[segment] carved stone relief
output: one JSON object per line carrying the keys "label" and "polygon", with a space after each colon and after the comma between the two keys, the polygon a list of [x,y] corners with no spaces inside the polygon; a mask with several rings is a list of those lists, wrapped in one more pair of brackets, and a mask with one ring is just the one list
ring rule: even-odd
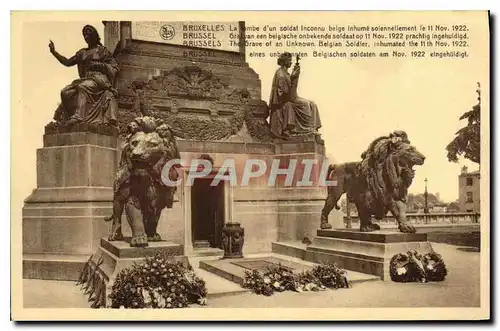
{"label": "carved stone relief", "polygon": [[245,121],[245,128],[255,141],[270,141],[269,129],[266,119],[268,112],[267,104],[261,100],[253,99],[249,91],[245,88],[233,88],[224,79],[214,76],[211,71],[203,69],[195,65],[190,65],[162,72],[146,81],[139,80],[130,82],[125,93],[121,93],[119,102],[120,106],[118,113],[121,133],[125,133],[127,123],[137,116],[154,116],[163,119],[179,133],[183,139],[206,140],[226,140],[235,135],[242,129]]}

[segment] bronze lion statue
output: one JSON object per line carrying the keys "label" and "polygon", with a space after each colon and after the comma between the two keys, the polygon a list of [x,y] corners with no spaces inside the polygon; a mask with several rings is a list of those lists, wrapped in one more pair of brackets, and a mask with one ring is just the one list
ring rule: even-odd
{"label": "bronze lion statue", "polygon": [[425,158],[409,141],[407,135],[404,131],[396,131],[387,136],[380,137],[373,141],[365,152],[361,155],[362,161],[329,166],[327,176],[328,180],[337,181],[336,185],[328,187],[328,194],[321,215],[321,229],[330,229],[332,225],[328,224],[328,216],[333,208],[340,209],[337,203],[345,192],[349,202],[353,202],[357,208],[360,221],[360,231],[365,232],[375,231],[380,229],[379,225],[375,224],[371,221],[373,215],[378,220],[383,219],[389,210],[397,221],[399,230],[406,233],[415,233],[415,228],[408,223],[406,217],[406,206],[407,192],[414,177],[414,165],[423,165]]}
{"label": "bronze lion statue", "polygon": [[[161,212],[165,207],[172,208],[174,194],[176,190],[175,186],[166,186],[162,179],[162,173],[165,164],[172,159],[180,159],[179,154],[174,136],[169,126],[160,120],[151,117],[146,116],[135,119],[128,127],[128,135],[122,152],[120,164],[116,176],[114,186],[113,215],[104,220],[113,221],[109,237],[110,241],[123,240],[121,220],[124,209],[132,232],[132,237],[130,243],[131,247],[141,247],[148,246],[148,242],[161,240],[161,236],[156,231]],[[178,177],[176,169],[178,165],[170,168],[167,174],[170,180],[176,181]]]}

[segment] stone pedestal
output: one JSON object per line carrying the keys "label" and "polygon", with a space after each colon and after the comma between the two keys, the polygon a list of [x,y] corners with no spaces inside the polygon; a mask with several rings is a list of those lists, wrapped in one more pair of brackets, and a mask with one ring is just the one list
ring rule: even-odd
{"label": "stone pedestal", "polygon": [[[279,216],[278,223],[278,241],[299,241],[308,242],[316,235],[316,231],[320,226],[321,211],[327,196],[327,189],[325,185],[326,173],[329,163],[325,156],[325,146],[312,139],[302,141],[278,141],[275,147],[276,158],[280,159],[280,169],[286,169],[291,166],[291,162],[295,163],[294,177],[287,187],[284,176],[278,177],[275,190]],[[334,227],[344,227],[341,211],[333,210],[329,216],[329,222]]]}
{"label": "stone pedestal", "polygon": [[379,276],[383,280],[390,280],[389,271],[390,259],[396,254],[405,252],[414,249],[424,254],[432,251],[431,243],[427,241],[427,233],[404,234],[395,230],[382,230],[371,232],[360,232],[356,230],[346,229],[340,229],[338,230],[319,230],[311,245],[308,246],[305,253],[305,259],[309,261],[318,263],[325,262],[334,262],[341,268]]}
{"label": "stone pedestal", "polygon": [[116,137],[86,132],[73,132],[75,133],[45,134],[43,148],[37,150],[37,187],[25,201],[23,209],[23,278],[75,280],[88,257],[99,247],[100,237],[107,235],[109,225],[103,218],[112,214],[112,187],[119,156]]}
{"label": "stone pedestal", "polygon": [[91,303],[96,307],[106,307],[110,304],[109,297],[115,279],[119,272],[124,269],[133,266],[133,264],[142,262],[146,257],[151,256],[158,252],[169,256],[177,261],[181,261],[187,265],[189,263],[187,257],[183,256],[183,247],[184,246],[166,241],[150,242],[148,247],[139,248],[135,247],[130,247],[130,238],[127,238],[123,241],[108,241],[107,238],[101,238],[100,245],[96,251],[88,261],[84,268],[83,274],[84,280],[82,288],[89,297]]}

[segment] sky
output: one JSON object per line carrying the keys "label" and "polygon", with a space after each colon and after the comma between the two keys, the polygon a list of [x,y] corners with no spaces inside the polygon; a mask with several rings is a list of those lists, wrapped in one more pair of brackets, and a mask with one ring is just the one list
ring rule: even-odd
{"label": "sky", "polygon": [[[462,60],[394,60],[337,60],[305,58],[301,59],[301,72],[298,93],[301,97],[314,101],[318,106],[323,126],[321,131],[329,158],[337,163],[359,160],[361,154],[373,139],[396,130],[406,130],[413,145],[426,156],[425,165],[416,168],[416,175],[409,193],[420,193],[424,191],[424,179],[428,177],[428,191],[439,194],[442,200],[449,202],[458,199],[458,176],[463,165],[467,165],[470,171],[477,170],[477,165],[462,159],[457,163],[451,163],[447,160],[445,147],[453,138],[456,131],[466,123],[459,120],[460,115],[469,110],[477,102],[476,83],[488,75],[484,71],[485,52],[475,51],[469,58]],[[21,104],[20,113],[15,115],[22,124],[22,130],[13,130],[12,139],[22,139],[23,147],[13,152],[13,163],[23,179],[11,188],[26,198],[36,186],[36,150],[42,147],[43,127],[51,120],[59,99],[60,90],[77,76],[76,67],[67,68],[59,64],[48,51],[49,40],[53,41],[57,51],[68,57],[85,45],[81,35],[83,24],[95,25],[104,41],[102,21],[68,22],[51,22],[25,23],[23,27],[22,52],[19,59],[21,99],[16,101]],[[277,67],[275,58],[256,59],[247,56],[247,62],[260,77],[262,88],[262,99],[268,102],[272,78]],[[476,37],[477,45],[484,41]],[[293,52],[299,49],[285,49]],[[247,55],[253,50],[247,49]]]}

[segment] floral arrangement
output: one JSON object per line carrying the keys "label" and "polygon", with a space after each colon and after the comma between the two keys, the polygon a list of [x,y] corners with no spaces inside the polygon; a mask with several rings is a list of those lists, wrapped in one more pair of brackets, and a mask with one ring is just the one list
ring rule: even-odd
{"label": "floral arrangement", "polygon": [[421,254],[415,250],[411,250],[405,253],[399,253],[392,257],[390,263],[390,276],[392,281],[399,282],[418,282],[443,281],[447,275],[447,270],[444,262],[441,256],[435,252],[425,254]]}
{"label": "floral arrangement", "polygon": [[327,288],[346,288],[351,287],[347,279],[347,275],[345,270],[338,268],[336,264],[322,264],[314,267],[311,272],[314,276],[319,282],[319,283]]}
{"label": "floral arrangement", "polygon": [[197,303],[203,305],[207,304],[205,282],[200,278],[196,276],[191,265],[186,266],[181,262],[171,260],[167,256],[157,253],[155,255],[146,258],[143,262],[134,264],[133,266],[122,270],[117,276],[112,286],[111,293],[109,297],[112,301],[111,308],[183,308],[193,303]]}
{"label": "floral arrangement", "polygon": [[245,276],[242,286],[245,288],[251,289],[254,293],[268,296],[272,295],[276,292],[291,291],[301,292],[306,291],[315,291],[324,290],[328,288],[346,288],[350,287],[345,271],[339,268],[334,264],[323,264],[315,266],[312,270],[305,271],[295,274],[290,269],[280,265],[276,265],[268,268],[262,272],[257,270],[245,271]]}

